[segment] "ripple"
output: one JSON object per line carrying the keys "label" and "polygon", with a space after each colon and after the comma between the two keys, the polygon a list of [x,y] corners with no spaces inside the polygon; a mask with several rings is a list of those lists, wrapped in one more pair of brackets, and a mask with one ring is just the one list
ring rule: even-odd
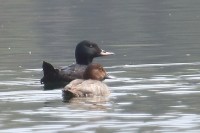
{"label": "ripple", "polygon": [[176,95],[180,95],[193,94],[199,94],[200,92],[200,91],[166,91],[164,92],[157,92],[155,93],[161,94],[165,94]]}
{"label": "ripple", "polygon": [[38,80],[39,79],[32,79],[30,80],[26,79],[26,81],[2,81],[1,80],[0,85],[13,86],[20,86],[24,85],[29,86],[42,86]]}
{"label": "ripple", "polygon": [[[107,99],[82,99],[76,98],[68,103],[63,103],[62,100],[61,90],[43,91],[42,86],[37,78],[32,77],[16,77],[15,79],[6,81],[1,81],[0,84],[12,88],[16,87],[21,88],[25,86],[26,89],[31,89],[28,87],[32,85],[31,90],[7,91],[0,93],[0,98],[1,104],[6,103],[1,114],[0,120],[3,121],[1,132],[65,132],[78,132],[85,131],[90,132],[99,131],[104,132],[112,130],[116,132],[137,132],[141,129],[145,129],[146,131],[165,132],[177,132],[181,130],[185,131],[197,128],[200,120],[200,116],[195,111],[198,107],[199,83],[200,75],[197,71],[200,69],[182,69],[179,71],[175,71],[162,73],[160,67],[165,66],[173,69],[173,66],[194,66],[200,63],[177,63],[155,64],[125,65],[109,67],[111,68],[109,73],[115,75],[110,79],[104,81],[111,87],[109,87],[112,93]],[[132,70],[126,71],[126,69],[133,68],[138,66],[139,70],[145,70],[144,75],[131,75]],[[42,70],[40,69],[25,69],[21,72],[25,75],[29,72],[32,76]],[[5,123],[11,119],[13,120],[8,125],[27,125],[24,126],[6,129]],[[154,72],[146,71],[148,67],[158,67]],[[13,105],[21,105],[16,109],[12,110]],[[114,74],[125,76],[118,77]],[[115,70],[115,68],[120,68],[119,70]],[[10,72],[9,74],[16,73],[14,72]]]}
{"label": "ripple", "polygon": [[6,92],[0,93],[0,100],[6,102],[22,102],[26,103],[43,102],[49,100],[61,99],[61,90],[46,91],[34,90],[31,90],[27,91],[16,91]]}
{"label": "ripple", "polygon": [[191,66],[200,65],[200,62],[192,62],[190,63],[170,63],[156,64],[144,64],[130,65],[120,65],[116,66],[106,67],[107,68],[113,68],[111,69],[116,68],[138,68],[153,67],[160,67],[175,66]]}

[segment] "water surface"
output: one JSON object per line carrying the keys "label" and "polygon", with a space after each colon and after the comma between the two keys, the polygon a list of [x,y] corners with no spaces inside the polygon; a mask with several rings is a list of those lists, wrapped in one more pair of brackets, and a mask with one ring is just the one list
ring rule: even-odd
{"label": "water surface", "polygon": [[[55,132],[110,133],[114,132],[119,133],[128,133],[137,132],[147,133],[151,132],[162,133],[174,132],[197,133],[200,131],[200,105],[199,107],[200,99],[200,44],[200,15],[200,0],[170,0],[166,1],[148,0],[105,0],[101,1],[93,0],[77,0],[71,1],[59,0],[55,1],[51,0],[36,0],[32,1],[24,0],[2,0],[0,6],[0,99],[0,131],[6,133],[25,132]],[[61,88],[50,90],[44,90],[43,85],[40,84],[40,79],[42,75],[41,65],[43,60],[50,62],[55,66],[65,66],[74,63],[74,50],[77,43],[86,39],[98,43],[101,48],[115,52],[117,55],[95,59],[94,62],[101,63],[114,78],[104,81],[108,85],[111,91],[111,95],[107,98],[102,98],[74,99],[69,103],[62,102]]]}

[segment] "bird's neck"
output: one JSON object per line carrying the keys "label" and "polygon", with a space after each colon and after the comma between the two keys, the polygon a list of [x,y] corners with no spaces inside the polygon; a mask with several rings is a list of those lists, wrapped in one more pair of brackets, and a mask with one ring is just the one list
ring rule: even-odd
{"label": "bird's neck", "polygon": [[80,57],[76,59],[76,63],[82,65],[88,65],[92,63],[93,59],[94,58],[84,57]]}

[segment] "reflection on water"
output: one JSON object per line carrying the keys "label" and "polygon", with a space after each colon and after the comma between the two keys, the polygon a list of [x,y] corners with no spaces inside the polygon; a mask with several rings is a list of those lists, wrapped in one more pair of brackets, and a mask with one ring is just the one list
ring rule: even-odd
{"label": "reflection on water", "polygon": [[[102,1],[92,0],[86,0],[66,1],[62,0],[56,1],[51,0],[35,1],[20,0],[16,1],[10,0],[3,0],[0,5],[0,98],[0,132],[6,132],[11,133],[18,132],[22,133],[31,132],[95,132],[99,133],[104,132],[109,133],[114,132],[118,133],[147,132],[192,132],[196,133],[200,131],[199,123],[200,119],[199,111],[200,95],[200,54],[199,50],[200,34],[200,16],[200,1],[195,0],[185,1],[187,0],[178,1],[170,0],[166,1],[144,0],[129,0],[125,1],[117,0],[106,0]],[[55,67],[69,65],[74,62],[74,54],[75,44],[84,39],[88,39],[98,43],[100,47],[116,53],[117,55],[93,60],[102,64],[113,78],[105,81],[111,91],[111,95],[106,98],[97,97],[93,98],[75,98],[68,102],[63,102],[62,95],[62,87],[55,86],[57,89],[49,90],[39,83],[42,76],[41,64],[43,60],[51,62]]]}
{"label": "reflection on water", "polygon": [[[75,98],[67,103],[62,103],[62,93],[61,89],[57,89],[48,91],[42,91],[42,87],[39,82],[36,81],[34,86],[31,85],[34,80],[20,78],[19,84],[15,84],[14,86],[26,86],[27,90],[12,90],[8,91],[4,90],[0,95],[1,109],[2,132],[12,132],[16,131],[23,132],[38,132],[42,131],[47,132],[67,131],[76,132],[82,131],[111,132],[130,132],[134,131],[139,132],[146,132],[150,131],[159,132],[189,132],[187,131],[197,132],[199,128],[199,124],[200,117],[198,113],[199,105],[199,94],[200,96],[199,85],[200,75],[198,72],[199,61],[192,63],[179,63],[157,64],[126,65],[106,67],[115,77],[104,81],[110,86],[111,94],[108,98],[97,97],[93,98]],[[13,84],[9,83],[11,82],[4,82],[4,85],[12,88]],[[30,74],[35,74],[37,70],[29,70]],[[141,73],[139,79],[135,69]],[[136,76],[129,76],[130,72],[134,72]],[[180,71],[172,71],[177,69],[175,68],[178,67]],[[171,69],[170,73],[165,70]],[[123,70],[123,72],[119,72],[118,69]]]}

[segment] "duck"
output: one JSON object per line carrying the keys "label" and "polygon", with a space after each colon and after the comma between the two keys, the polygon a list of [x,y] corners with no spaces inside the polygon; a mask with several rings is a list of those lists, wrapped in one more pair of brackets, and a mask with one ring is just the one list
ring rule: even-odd
{"label": "duck", "polygon": [[76,79],[72,81],[64,87],[63,92],[63,99],[67,100],[66,101],[71,99],[75,97],[86,97],[103,96],[107,96],[111,93],[110,92],[107,85],[101,81],[104,81],[102,80],[109,78],[105,70],[101,64],[93,63],[88,65],[83,75],[83,79]]}
{"label": "duck", "polygon": [[104,56],[112,55],[115,53],[111,52],[108,52],[99,48],[99,46],[95,43],[91,41],[85,40],[84,40],[77,44],[75,51],[75,55],[76,63],[66,67],[60,68],[53,68],[55,67],[51,64],[45,61],[43,61],[43,63],[42,67],[44,76],[40,79],[41,84],[55,83],[62,82],[69,82],[75,79],[81,79],[83,78],[83,74],[88,65],[91,64],[94,58]]}

